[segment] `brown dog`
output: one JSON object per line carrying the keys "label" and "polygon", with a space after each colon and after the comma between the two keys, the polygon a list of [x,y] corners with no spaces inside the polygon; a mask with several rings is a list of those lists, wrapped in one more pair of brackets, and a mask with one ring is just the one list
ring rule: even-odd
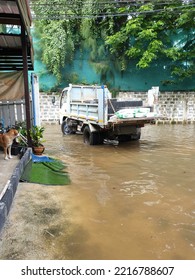
{"label": "brown dog", "polygon": [[0,134],[0,146],[3,147],[4,150],[5,160],[9,158],[12,158],[11,153],[11,147],[14,139],[18,136],[19,136],[19,134],[17,130],[15,129],[11,129],[6,133]]}

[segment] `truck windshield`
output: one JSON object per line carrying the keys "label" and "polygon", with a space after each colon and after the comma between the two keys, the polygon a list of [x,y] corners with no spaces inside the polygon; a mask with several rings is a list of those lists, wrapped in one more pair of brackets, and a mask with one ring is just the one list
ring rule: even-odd
{"label": "truck windshield", "polygon": [[60,109],[65,102],[66,104],[67,96],[67,91],[63,91],[60,98]]}

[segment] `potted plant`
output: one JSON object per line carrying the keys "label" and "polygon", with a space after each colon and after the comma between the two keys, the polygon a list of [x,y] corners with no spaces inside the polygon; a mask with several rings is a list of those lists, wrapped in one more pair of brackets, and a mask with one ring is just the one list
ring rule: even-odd
{"label": "potted plant", "polygon": [[37,155],[42,155],[43,151],[44,153],[45,148],[43,144],[42,143],[44,142],[43,137],[43,133],[45,129],[44,127],[40,126],[33,126],[30,130],[30,135],[32,142],[32,149],[34,154]]}

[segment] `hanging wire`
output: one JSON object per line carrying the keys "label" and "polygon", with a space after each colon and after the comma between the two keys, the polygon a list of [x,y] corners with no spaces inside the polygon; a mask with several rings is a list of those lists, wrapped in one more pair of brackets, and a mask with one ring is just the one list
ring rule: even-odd
{"label": "hanging wire", "polygon": [[[78,4],[81,4],[86,7],[88,5],[94,5],[99,7],[100,8],[105,8],[105,6],[110,5],[113,7],[125,6],[132,7],[138,7],[142,6],[146,4],[151,4],[156,6],[161,5],[169,5],[174,4],[172,5],[176,4],[172,1],[156,2],[155,0],[153,1],[147,1],[145,0],[144,2],[140,1],[134,1],[130,0],[124,1],[118,1],[114,0],[101,2],[87,1],[67,1],[63,3],[55,3],[49,2],[40,3],[40,0],[31,0],[30,5],[30,7],[47,7],[49,8],[50,6],[55,7],[60,7],[58,8],[64,7],[71,8],[75,5],[76,6],[78,6]],[[193,0],[184,0],[179,2],[183,2],[183,5],[188,5],[189,7],[189,3],[192,3],[192,5],[195,1]]]}
{"label": "hanging wire", "polygon": [[[31,0],[30,3],[30,5],[34,5],[34,3],[38,2],[39,3],[35,5],[57,5],[70,4],[70,5],[75,4],[112,4],[124,4],[141,5],[139,6],[146,4],[153,4],[157,5],[168,4],[174,4],[175,1],[173,0],[174,1],[169,0],[169,1],[158,2],[154,0],[145,0],[144,2],[140,0],[136,1],[129,0],[123,1],[125,0],[120,1],[114,0],[96,2],[92,1],[74,1],[68,0],[70,1],[66,1],[62,4],[54,3],[48,3],[48,0],[47,1],[45,0],[45,2],[46,3],[40,3],[40,0]],[[181,0],[179,1],[187,4],[191,2],[194,3],[194,0]],[[43,0],[42,1],[44,2]]]}
{"label": "hanging wire", "polygon": [[195,4],[190,4],[186,5],[183,5],[178,7],[174,7],[166,9],[159,9],[143,11],[137,11],[121,13],[104,13],[98,12],[97,15],[95,11],[93,11],[89,14],[83,14],[79,15],[67,13],[63,13],[62,9],[53,11],[53,13],[49,15],[42,14],[34,14],[32,15],[33,19],[38,20],[43,20],[71,19],[77,19],[86,18],[90,19],[95,18],[117,17],[126,16],[132,16],[144,14],[152,14],[162,12],[171,12],[173,13],[178,12],[183,9],[191,7],[195,7]]}

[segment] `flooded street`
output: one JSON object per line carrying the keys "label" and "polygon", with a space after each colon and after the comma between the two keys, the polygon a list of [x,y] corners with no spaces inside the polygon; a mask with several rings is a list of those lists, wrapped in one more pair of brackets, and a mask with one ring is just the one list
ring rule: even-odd
{"label": "flooded street", "polygon": [[[45,138],[46,154],[59,159],[66,163],[72,184],[65,186],[44,186],[20,183],[10,216],[10,220],[4,231],[3,239],[8,239],[1,243],[1,259],[28,259],[32,258],[53,259],[153,259],[195,259],[195,143],[194,139],[195,131],[195,125],[149,125],[142,129],[142,136],[139,142],[122,143],[117,146],[106,145],[98,146],[88,146],[83,143],[82,135],[71,135],[63,136],[59,125],[51,125],[46,127]],[[29,235],[21,239],[22,231]],[[10,230],[14,230],[14,235],[9,234]],[[35,252],[30,255],[27,253],[31,250]],[[12,224],[17,221],[17,227]],[[27,239],[26,245],[22,244]]]}

